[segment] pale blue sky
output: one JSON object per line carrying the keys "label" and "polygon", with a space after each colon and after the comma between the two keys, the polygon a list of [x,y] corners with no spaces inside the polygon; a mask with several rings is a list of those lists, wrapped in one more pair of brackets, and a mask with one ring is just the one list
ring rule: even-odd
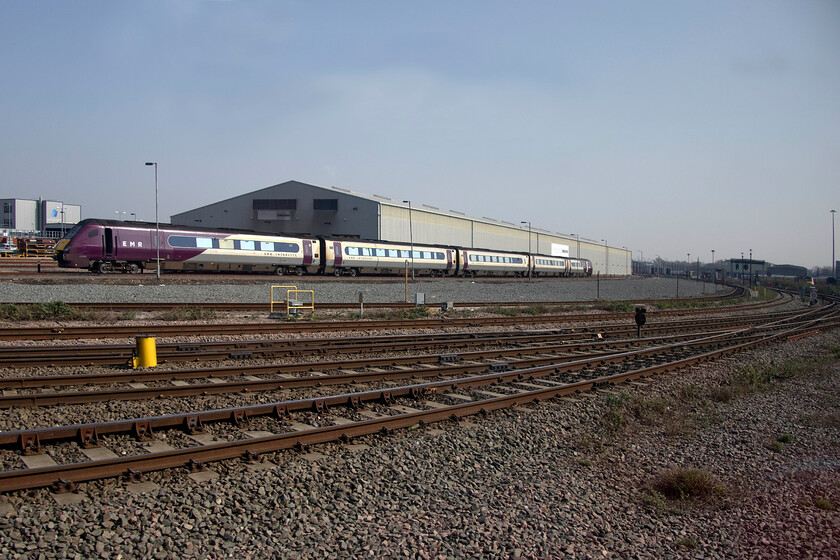
{"label": "pale blue sky", "polygon": [[0,1],[0,197],[47,198],[82,205],[83,216],[114,218],[117,210],[154,220],[154,176],[146,161],[159,161],[160,218],[291,179],[440,207],[581,236],[671,259],[736,257],[752,248],[755,258],[807,266],[828,265],[831,258],[831,208],[840,210],[840,3],[835,0],[506,2],[282,1]]}

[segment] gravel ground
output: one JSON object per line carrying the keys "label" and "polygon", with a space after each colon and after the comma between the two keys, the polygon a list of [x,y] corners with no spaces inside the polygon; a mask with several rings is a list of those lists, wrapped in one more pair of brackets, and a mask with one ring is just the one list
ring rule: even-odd
{"label": "gravel ground", "polygon": [[[406,284],[399,279],[379,279],[363,282],[317,278],[281,277],[268,279],[261,283],[255,283],[253,278],[246,277],[247,282],[228,284],[186,284],[183,277],[163,278],[164,285],[157,285],[152,278],[145,275],[137,279],[126,277],[119,280],[137,282],[129,285],[106,284],[101,277],[86,277],[74,284],[0,282],[0,303],[27,303],[61,301],[75,303],[116,302],[144,302],[148,301],[197,303],[206,302],[228,303],[233,302],[259,303],[270,302],[270,285],[291,284],[302,290],[314,290],[316,303],[357,303],[360,291],[366,302],[405,302]],[[713,294],[720,285],[668,278],[620,279],[542,279],[529,282],[525,280],[473,280],[449,278],[440,280],[419,279],[408,284],[408,300],[414,302],[414,293],[424,293],[428,303],[451,302],[528,301],[582,301],[595,300],[599,294],[602,300],[656,299],[682,297],[694,297]]]}
{"label": "gravel ground", "polygon": [[[604,435],[603,422],[622,390],[542,404],[532,412],[506,411],[438,432],[420,430],[364,439],[369,448],[352,452],[338,445],[323,445],[324,458],[311,462],[291,451],[269,455],[277,467],[252,472],[236,460],[211,466],[221,474],[219,480],[195,484],[182,471],[151,474],[159,489],[136,496],[115,480],[86,484],[87,500],[77,505],[57,505],[43,489],[10,496],[17,513],[0,519],[0,553],[3,557],[60,558],[267,558],[840,558],[840,514],[826,505],[840,506],[840,419],[836,416],[840,400],[839,333],[833,332],[653,379],[643,391],[646,399],[664,398],[681,429],[667,430],[659,423],[631,423],[611,436]],[[825,356],[829,364],[726,403],[692,399],[700,387],[719,384],[734,367],[815,355]],[[726,491],[715,498],[669,502],[651,493],[652,480],[672,466],[698,467],[714,475]],[[790,436],[781,450],[769,450],[768,443],[783,434]]]}
{"label": "gravel ground", "polygon": [[[836,331],[766,348],[656,378],[644,384],[531,406],[533,412],[501,411],[473,421],[362,439],[368,447],[354,450],[338,444],[319,446],[320,460],[290,451],[265,455],[267,470],[253,470],[236,460],[210,465],[220,478],[196,484],[183,470],[149,474],[158,487],[137,495],[116,479],[83,484],[84,501],[60,506],[45,489],[5,496],[14,511],[0,518],[0,558],[568,558],[840,558],[840,332]],[[818,357],[821,365],[743,396],[723,398],[730,374],[750,364],[779,364],[795,358]],[[714,477],[721,491],[700,499],[669,500],[652,491],[656,479],[671,467],[695,467]],[[646,417],[646,410],[659,410],[659,415]]]}

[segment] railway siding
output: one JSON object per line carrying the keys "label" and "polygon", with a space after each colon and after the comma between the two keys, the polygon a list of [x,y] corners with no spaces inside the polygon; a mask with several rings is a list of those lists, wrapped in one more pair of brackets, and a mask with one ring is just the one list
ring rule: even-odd
{"label": "railway siding", "polygon": [[[837,534],[836,518],[808,511],[809,525],[797,523],[794,510],[768,502],[791,477],[769,475],[804,464],[836,464],[840,457],[812,456],[807,453],[835,451],[796,427],[801,411],[832,410],[832,402],[813,403],[813,392],[784,391],[770,398],[747,398],[748,413],[732,413],[727,402],[713,404],[717,414],[740,417],[742,424],[725,423],[722,430],[687,430],[679,441],[642,429],[626,436],[629,441],[603,440],[598,427],[617,399],[630,398],[624,388],[612,388],[587,397],[498,411],[468,425],[444,423],[441,430],[404,430],[389,437],[363,436],[358,452],[339,444],[328,444],[317,454],[301,445],[299,450],[267,451],[250,466],[238,461],[192,465],[197,472],[208,467],[217,474],[188,478],[186,468],[148,474],[149,494],[134,496],[122,482],[85,482],[82,505],[56,505],[44,490],[31,490],[11,495],[9,522],[0,515],[0,553],[18,550],[16,539],[25,539],[30,550],[55,551],[54,539],[40,539],[39,510],[59,521],[50,529],[66,540],[82,525],[94,538],[73,541],[80,555],[166,556],[177,549],[180,556],[217,556],[237,550],[268,556],[281,551],[307,558],[317,554],[394,556],[394,543],[430,556],[472,557],[680,556],[693,547],[693,554],[710,558],[762,556],[761,551],[787,550],[790,557],[836,557],[837,544],[825,535]],[[747,503],[733,502],[720,511],[715,504],[700,504],[688,525],[685,516],[658,512],[648,498],[645,482],[677,457],[711,470],[732,489],[738,479],[750,485]],[[688,384],[707,378],[720,385],[731,363],[762,363],[817,352],[827,355],[840,344],[835,331],[825,334],[808,325],[794,340],[683,371],[679,376],[655,377],[643,384],[668,399],[692,394]],[[336,412],[346,421],[367,419],[369,427],[380,429],[375,418],[392,414],[394,385],[381,384],[367,410],[346,411],[316,406],[292,420],[274,414],[287,429],[322,428]],[[205,433],[173,432],[158,443],[176,448],[199,443],[211,454],[221,442],[237,437],[243,420],[228,412],[227,422],[205,426]],[[753,457],[764,438],[795,430],[789,457]],[[816,473],[812,487],[839,503],[831,468]],[[436,396],[434,400],[462,406],[486,389],[479,387]],[[517,389],[494,386],[484,398],[538,389],[539,379],[519,380]],[[769,545],[759,528],[769,523],[797,536],[790,546],[771,535]],[[278,424],[248,417],[253,439],[265,438]],[[63,445],[54,452],[61,463],[83,460],[75,445]],[[154,448],[126,437],[123,448],[128,454]],[[403,402],[402,415],[425,408],[422,400]],[[106,403],[112,414],[128,409],[117,403]],[[29,412],[15,409],[23,426]],[[739,510],[740,519],[730,519],[725,512]],[[818,383],[831,385],[831,377],[823,377]],[[158,522],[165,517],[175,520],[163,526]],[[558,387],[546,382],[546,393]],[[100,520],[110,520],[103,532]],[[761,479],[768,489],[753,484]]]}

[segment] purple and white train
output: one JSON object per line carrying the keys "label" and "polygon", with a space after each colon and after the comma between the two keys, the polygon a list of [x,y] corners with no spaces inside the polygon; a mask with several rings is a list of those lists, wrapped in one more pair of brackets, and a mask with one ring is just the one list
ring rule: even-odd
{"label": "purple and white train", "polygon": [[161,270],[192,271],[264,272],[278,274],[326,274],[355,276],[359,274],[401,274],[409,266],[418,274],[434,276],[528,276],[530,269],[531,276],[591,276],[592,261],[554,256],[456,247],[353,240],[319,237],[290,237],[240,231],[189,228],[165,224],[156,231],[155,224],[95,219],[87,219],[77,223],[55,246],[55,257],[60,267],[83,268],[102,273],[117,272],[139,273],[148,268],[157,268],[158,255]]}

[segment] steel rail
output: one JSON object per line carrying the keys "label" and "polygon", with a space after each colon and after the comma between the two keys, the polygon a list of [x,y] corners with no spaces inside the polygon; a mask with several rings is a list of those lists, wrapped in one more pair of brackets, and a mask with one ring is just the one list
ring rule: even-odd
{"label": "steel rail", "polygon": [[[140,335],[171,336],[221,334],[236,334],[269,333],[356,330],[362,326],[367,329],[463,327],[492,325],[496,326],[513,325],[536,322],[534,316],[470,318],[447,317],[423,319],[380,321],[319,321],[265,322],[246,324],[162,325],[153,324],[124,326],[94,327],[86,326],[28,327],[10,327],[0,329],[0,340],[25,340],[81,338],[122,338]],[[541,322],[607,321],[631,318],[633,313],[603,313],[599,314],[572,314],[539,316]],[[688,310],[663,310],[660,314],[696,314],[729,312],[733,309],[709,308]],[[751,304],[744,309],[756,309],[758,304]]]}
{"label": "steel rail", "polygon": [[[118,388],[114,389],[36,393],[0,396],[0,409],[15,407],[40,407],[61,404],[78,404],[122,400],[143,400],[151,398],[169,398],[189,396],[271,391],[400,380],[408,378],[424,378],[483,373],[494,367],[504,367],[506,371],[518,370],[542,365],[561,366],[573,360],[580,363],[584,356],[566,356],[511,359],[503,364],[477,363],[468,364],[460,363],[415,369],[383,371],[355,371],[351,373],[315,375],[299,377],[200,383],[183,386],[178,385],[137,388]],[[615,352],[600,351],[584,357],[600,364],[612,363]],[[698,344],[688,338],[676,346],[683,348]],[[367,361],[360,361],[359,367],[374,367]],[[476,355],[462,358],[471,361],[479,359]],[[432,356],[437,361],[441,360],[439,356]],[[533,347],[533,351],[544,350]]]}
{"label": "steel rail", "polygon": [[[182,342],[161,343],[157,345],[157,355],[160,362],[221,360],[234,358],[273,357],[311,353],[335,353],[345,351],[364,351],[349,349],[350,345],[361,346],[367,343],[372,351],[403,348],[420,348],[434,340],[441,346],[448,341],[474,345],[483,337],[492,336],[473,333],[424,334],[353,337],[201,342],[188,343]],[[0,367],[19,367],[73,365],[125,365],[130,363],[136,347],[130,344],[103,344],[79,346],[58,345],[44,346],[14,346],[0,347]],[[700,329],[705,325],[729,326],[764,321],[771,317],[783,318],[796,316],[797,311],[728,319],[718,318],[681,321],[674,321],[664,324],[651,322],[644,328],[654,332],[666,328],[682,328],[685,324]],[[539,336],[542,331],[559,334],[567,338],[581,338],[592,332],[610,336],[630,334],[636,329],[627,325],[609,323],[575,328],[572,333],[568,328],[564,330],[543,330],[532,333],[513,331],[506,336],[524,339]]]}
{"label": "steel rail", "polygon": [[[30,439],[27,434],[34,435],[36,439],[83,439],[82,430],[92,429],[101,434],[132,432],[137,422],[148,422],[150,429],[169,428],[183,425],[190,417],[202,422],[230,419],[230,414],[235,412],[248,417],[272,413],[273,407],[281,403],[273,403],[269,405],[254,405],[232,409],[221,409],[221,417],[218,410],[177,414],[151,418],[68,426],[57,428],[45,428],[0,432],[0,445],[9,445],[15,442]],[[463,379],[429,383],[422,385],[427,387],[444,386],[456,386],[469,383],[476,379],[482,380],[503,379],[511,375],[527,374],[532,376],[537,373],[544,375],[576,371],[594,365],[604,365],[629,359],[687,347],[685,341],[659,346],[610,354],[603,356],[568,361],[560,364],[551,364],[509,372],[491,373]],[[297,404],[290,410],[321,409],[323,405],[333,405],[335,397],[328,396],[293,402],[298,403],[309,403],[303,405]],[[722,343],[735,332],[713,334],[696,339],[695,343]],[[810,320],[793,328],[801,330],[812,327],[815,323],[823,321],[824,317]],[[739,333],[754,333],[757,328],[744,328]],[[323,381],[326,376],[317,378]],[[372,392],[357,393],[366,395]],[[487,367],[483,363],[479,367]]]}
{"label": "steel rail", "polygon": [[[256,456],[261,453],[306,446],[330,441],[347,440],[354,437],[467,416],[544,400],[604,386],[614,385],[651,375],[683,368],[712,359],[773,341],[785,336],[795,336],[803,328],[799,326],[764,338],[717,349],[703,354],[630,371],[548,388],[521,392],[515,395],[503,396],[427,410],[421,410],[351,423],[213,444],[135,456],[45,467],[0,473],[0,492],[55,485],[63,489],[74,488],[76,483],[96,479],[116,477],[185,466],[191,464],[200,468],[204,462]],[[390,403],[399,395],[422,399],[447,385],[443,383],[408,386],[390,390],[342,395],[312,400],[310,404],[316,409],[320,400],[324,412],[331,403],[355,407],[366,401],[377,400]],[[265,405],[271,407],[270,413],[283,417],[296,402]],[[501,381],[502,376],[496,376],[497,380],[472,378],[462,386],[475,386]],[[247,417],[237,416],[235,408],[217,413],[227,413],[232,421],[247,421]],[[520,379],[524,372],[513,373]],[[811,326],[821,321],[815,318]]]}
{"label": "steel rail", "polygon": [[[451,354],[445,356],[435,355],[422,355],[394,358],[379,358],[328,362],[288,364],[149,372],[142,376],[122,373],[111,374],[107,373],[58,376],[9,378],[0,380],[0,388],[29,388],[65,385],[82,385],[181,379],[202,379],[252,375],[256,373],[310,372],[317,368],[319,375],[226,381],[167,386],[140,387],[77,391],[50,391],[18,395],[8,394],[0,396],[0,408],[46,406],[60,404],[77,404],[118,400],[137,400],[141,399],[297,389],[324,386],[438,376],[447,376],[486,371],[490,368],[522,369],[539,365],[561,365],[572,359],[607,357],[613,355],[616,346],[632,347],[652,342],[681,341],[680,347],[696,346],[707,342],[696,343],[694,334],[642,339],[630,339],[584,344],[567,344]],[[424,368],[368,372],[356,370],[392,366],[401,364],[427,364]],[[604,346],[603,350],[591,351],[585,356],[570,353],[585,347]],[[475,363],[477,361],[517,356],[504,363]],[[764,328],[764,330],[785,328],[782,323]],[[711,334],[733,335],[740,331],[725,331]],[[322,372],[344,370],[341,374],[327,374]],[[433,362],[453,365],[430,367]],[[525,353],[539,356],[521,357]],[[551,351],[557,355],[547,355]],[[461,361],[473,363],[465,365]]]}
{"label": "steel rail", "polygon": [[[525,353],[576,352],[586,349],[609,348],[624,345],[634,345],[648,344],[654,341],[685,340],[695,337],[696,332],[685,334],[677,334],[652,337],[621,339],[593,339],[588,333],[586,342],[568,342],[564,335],[560,343],[533,347],[521,346],[505,349],[482,350],[469,352],[460,351],[449,354],[429,354],[325,361],[320,359],[316,362],[275,363],[262,365],[243,365],[169,370],[143,369],[127,371],[92,373],[78,373],[42,376],[24,376],[0,378],[0,389],[21,389],[56,386],[163,381],[178,379],[196,379],[268,374],[281,374],[331,370],[402,365],[410,363],[431,363],[449,359],[459,359],[472,360],[520,355]],[[720,329],[720,332],[728,332],[733,329]]]}

